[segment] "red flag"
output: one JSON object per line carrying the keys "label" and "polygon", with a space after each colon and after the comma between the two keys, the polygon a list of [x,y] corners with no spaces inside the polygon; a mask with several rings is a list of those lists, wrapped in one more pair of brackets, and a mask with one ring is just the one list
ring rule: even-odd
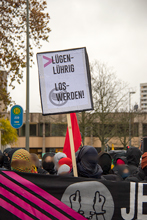
{"label": "red flag", "polygon": [[[75,152],[77,152],[81,144],[81,140],[82,141],[80,132],[77,120],[76,113],[70,113],[71,123],[73,136],[74,144]],[[69,135],[68,126],[67,129],[65,140],[63,151],[67,156],[67,157],[71,158],[71,153],[70,144]]]}

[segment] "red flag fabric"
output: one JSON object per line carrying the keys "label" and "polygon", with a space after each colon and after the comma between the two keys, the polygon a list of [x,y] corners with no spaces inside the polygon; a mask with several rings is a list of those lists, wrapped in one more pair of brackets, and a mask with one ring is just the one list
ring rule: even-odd
{"label": "red flag fabric", "polygon": [[[74,144],[75,152],[77,152],[81,144],[81,140],[82,141],[80,132],[77,120],[76,113],[70,113],[70,114],[72,129]],[[70,144],[69,135],[68,126],[67,129],[65,140],[63,151],[63,154],[64,152],[67,156],[68,157],[72,159],[71,154]]]}

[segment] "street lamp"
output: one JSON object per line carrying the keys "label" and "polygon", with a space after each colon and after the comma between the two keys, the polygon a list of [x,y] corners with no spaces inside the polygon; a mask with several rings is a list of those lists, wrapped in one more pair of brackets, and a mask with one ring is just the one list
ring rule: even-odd
{"label": "street lamp", "polygon": [[131,146],[131,115],[130,111],[131,105],[131,94],[135,94],[135,91],[131,91],[133,92],[129,92],[129,146]]}
{"label": "street lamp", "polygon": [[26,1],[27,5],[27,9],[26,30],[26,55],[27,55],[26,59],[27,63],[26,74],[26,132],[25,130],[26,134],[26,150],[29,151],[29,0]]}

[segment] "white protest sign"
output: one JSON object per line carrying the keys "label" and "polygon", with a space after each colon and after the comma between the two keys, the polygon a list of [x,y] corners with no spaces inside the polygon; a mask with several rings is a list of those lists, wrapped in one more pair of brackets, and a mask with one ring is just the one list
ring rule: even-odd
{"label": "white protest sign", "polygon": [[79,49],[74,49],[61,51],[47,52],[37,54],[38,66],[39,73],[40,91],[43,115],[52,114],[65,113],[81,111],[88,110],[93,110],[93,105],[91,91],[91,79],[90,75],[88,57],[86,52],[86,48],[77,48]]}

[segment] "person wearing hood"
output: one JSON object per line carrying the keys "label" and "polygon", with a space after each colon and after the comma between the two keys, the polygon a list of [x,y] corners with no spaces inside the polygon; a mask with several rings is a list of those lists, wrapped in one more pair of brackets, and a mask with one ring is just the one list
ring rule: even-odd
{"label": "person wearing hood", "polygon": [[[77,165],[78,177],[82,177],[93,178],[101,179],[101,174],[102,176],[103,171],[99,164],[98,163],[98,153],[96,149],[94,147],[90,146],[83,146],[80,150],[78,155],[76,159]],[[71,172],[73,172],[72,170]]]}
{"label": "person wearing hood", "polygon": [[11,170],[11,163],[12,157],[15,152],[16,151],[22,148],[17,148],[11,149],[13,148],[8,148],[6,149],[5,149],[3,153],[4,155],[4,167],[9,170]]}
{"label": "person wearing hood", "polygon": [[4,156],[1,150],[0,151],[0,170],[7,170],[7,169],[3,167],[4,160]]}
{"label": "person wearing hood", "polygon": [[4,157],[3,158],[3,164],[4,168],[8,169],[9,171],[11,169],[11,165],[9,155],[8,157],[9,152],[13,149],[9,148],[6,148],[3,152]]}
{"label": "person wearing hood", "polygon": [[113,159],[113,162],[114,166],[120,165],[127,164],[127,160],[126,156],[118,154],[116,154]]}
{"label": "person wearing hood", "polygon": [[104,152],[100,152],[98,155],[98,163],[101,167],[103,171],[103,175],[111,174],[114,172],[111,171],[111,167],[112,159],[110,155],[108,153]]}
{"label": "person wearing hood", "polygon": [[138,165],[139,167],[141,155],[141,151],[137,148],[136,147],[132,147],[130,148],[129,148],[126,155],[128,163],[129,169],[131,175],[138,172],[139,170]]}
{"label": "person wearing hood", "polygon": [[102,173],[103,177],[107,180],[114,181],[119,181],[123,180],[116,174],[116,176],[113,171],[112,169],[111,171],[111,166],[112,160],[111,156],[108,153],[104,152],[100,152],[98,155],[98,163],[101,167],[103,171],[103,175]]}
{"label": "person wearing hood", "polygon": [[4,167],[3,166],[4,156],[2,152],[1,151],[0,149],[0,168]]}
{"label": "person wearing hood", "polygon": [[126,177],[126,181],[137,182],[147,182],[147,152],[145,152],[142,156],[141,167],[139,167],[139,171],[138,172],[133,174],[134,175],[130,175],[127,179]]}

